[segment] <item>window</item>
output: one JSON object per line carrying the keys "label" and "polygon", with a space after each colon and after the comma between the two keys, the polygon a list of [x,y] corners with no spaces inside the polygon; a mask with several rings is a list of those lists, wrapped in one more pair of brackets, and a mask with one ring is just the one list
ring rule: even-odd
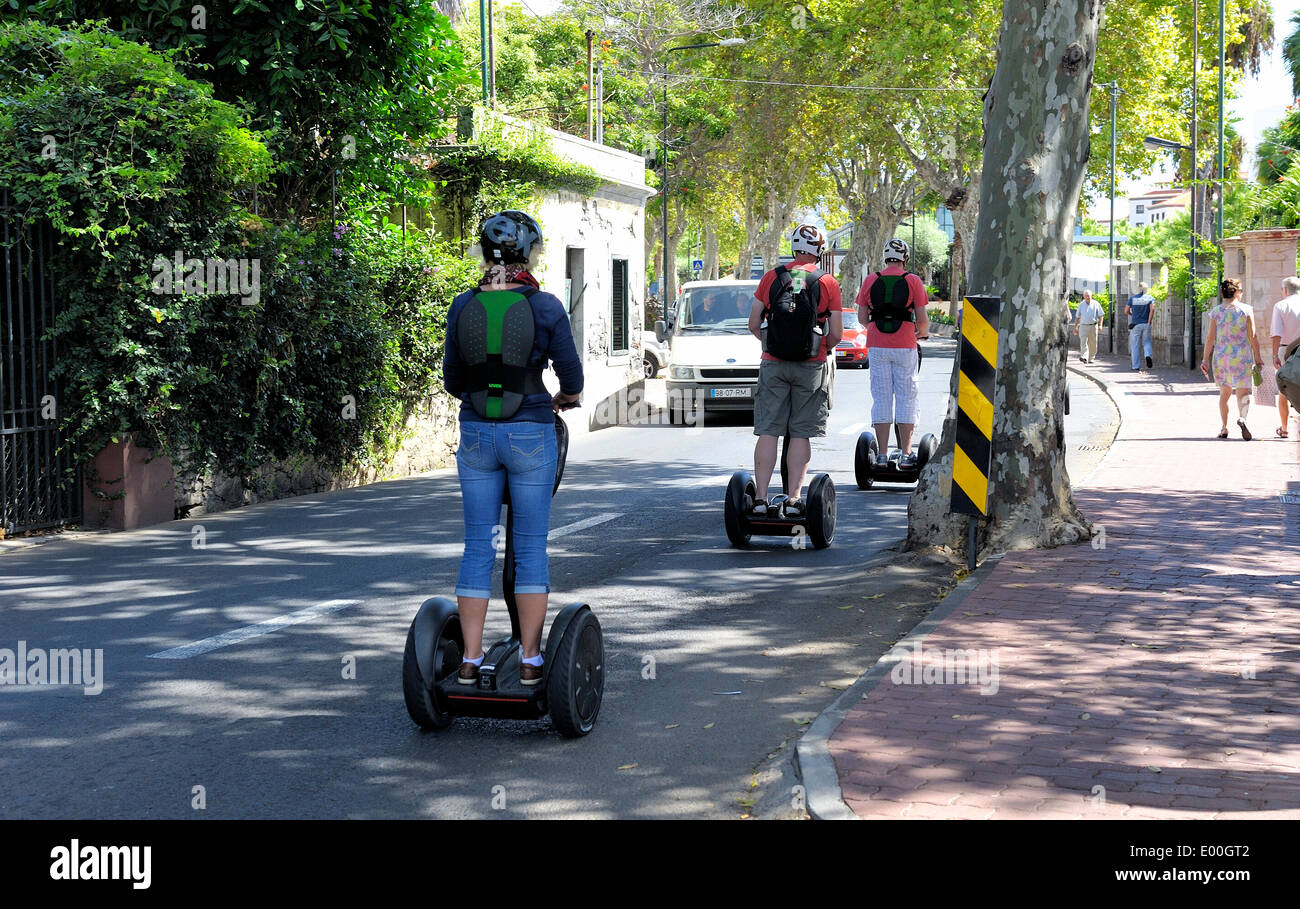
{"label": "window", "polygon": [[614,355],[628,353],[628,261],[623,259],[614,259],[612,263],[612,275],[610,325],[610,354]]}
{"label": "window", "polygon": [[1145,205],[1139,204],[1136,207],[1136,214],[1140,214],[1144,213],[1145,209]]}

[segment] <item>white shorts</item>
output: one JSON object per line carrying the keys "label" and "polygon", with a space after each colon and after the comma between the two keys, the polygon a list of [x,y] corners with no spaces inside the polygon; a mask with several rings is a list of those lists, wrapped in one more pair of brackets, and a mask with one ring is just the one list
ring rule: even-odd
{"label": "white shorts", "polygon": [[889,423],[912,424],[917,423],[918,375],[918,350],[914,348],[890,348],[872,347],[869,353],[870,389],[872,397],[871,420],[873,424]]}

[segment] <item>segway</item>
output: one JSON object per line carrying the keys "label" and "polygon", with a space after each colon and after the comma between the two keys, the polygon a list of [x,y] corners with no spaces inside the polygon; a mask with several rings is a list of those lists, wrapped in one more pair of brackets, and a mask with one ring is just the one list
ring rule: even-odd
{"label": "segway", "polygon": [[[922,436],[916,449],[916,460],[913,466],[903,466],[901,462],[902,452],[900,448],[891,448],[887,456],[886,466],[877,465],[879,447],[875,433],[869,430],[860,434],[855,451],[854,467],[858,488],[864,490],[872,488],[875,482],[902,483],[914,483],[918,481],[921,471],[938,450],[938,439],[930,432]],[[895,423],[895,439],[899,442],[897,425]]]}
{"label": "segway", "polygon": [[[602,702],[605,677],[603,638],[599,622],[587,604],[576,603],[565,606],[552,621],[544,646],[543,679],[535,686],[524,686],[520,680],[520,626],[516,600],[512,513],[507,485],[504,590],[511,623],[511,635],[486,649],[476,685],[461,685],[457,678],[465,649],[456,600],[444,596],[425,599],[410,627],[403,662],[403,694],[410,718],[425,731],[446,728],[456,715],[514,719],[538,719],[549,714],[556,729],[567,737],[580,737],[592,731]],[[567,460],[568,431],[558,414],[555,421],[558,454],[553,496],[560,484]]]}
{"label": "segway", "polygon": [[816,549],[825,549],[833,541],[836,521],[836,491],[830,476],[824,473],[815,475],[810,483],[802,515],[786,513],[789,497],[789,482],[785,456],[790,439],[786,436],[780,456],[782,485],[787,494],[770,498],[766,516],[753,514],[754,501],[757,497],[755,482],[748,471],[740,470],[733,474],[729,482],[724,500],[725,528],[729,540],[736,549],[748,547],[752,535],[787,536],[805,534]]}

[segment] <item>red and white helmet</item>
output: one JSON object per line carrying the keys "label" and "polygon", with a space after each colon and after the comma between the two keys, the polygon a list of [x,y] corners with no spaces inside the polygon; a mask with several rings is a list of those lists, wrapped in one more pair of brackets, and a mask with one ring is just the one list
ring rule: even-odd
{"label": "red and white helmet", "polygon": [[797,255],[801,253],[813,255],[820,255],[827,242],[827,236],[821,228],[812,224],[801,224],[794,229],[790,237],[792,252]]}

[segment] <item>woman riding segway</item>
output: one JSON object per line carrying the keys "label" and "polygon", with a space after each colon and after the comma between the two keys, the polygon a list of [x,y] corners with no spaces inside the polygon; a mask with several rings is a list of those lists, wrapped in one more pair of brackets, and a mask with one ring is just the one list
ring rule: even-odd
{"label": "woman riding segway", "polygon": [[[542,248],[542,232],[533,217],[512,209],[486,219],[479,238],[486,269],[480,284],[456,297],[448,314],[444,376],[446,390],[461,399],[458,468],[464,506],[465,544],[456,590],[464,648],[458,683],[476,685],[483,656],[482,637],[497,549],[499,515],[507,490],[513,511],[515,574],[521,649],[520,683],[535,687],[542,679],[541,634],[548,606],[549,578],[546,544],[557,463],[556,412],[565,405],[575,405],[583,388],[582,363],[575,346],[565,308],[555,296],[541,291],[529,268],[537,262]],[[552,361],[562,389],[553,398],[543,386],[541,372]]]}

